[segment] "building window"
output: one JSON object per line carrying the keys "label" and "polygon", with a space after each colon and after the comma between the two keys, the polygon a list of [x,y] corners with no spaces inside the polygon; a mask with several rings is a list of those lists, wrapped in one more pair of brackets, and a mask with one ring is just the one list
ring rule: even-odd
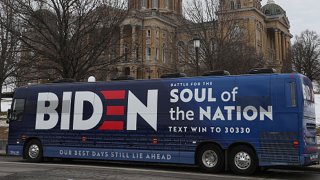
{"label": "building window", "polygon": [[265,14],[268,15],[270,15],[271,14],[269,10],[265,10]]}
{"label": "building window", "polygon": [[136,47],[136,60],[139,60],[139,47]]}
{"label": "building window", "polygon": [[239,0],[237,0],[237,9],[241,9],[241,1]]}
{"label": "building window", "polygon": [[233,0],[232,2],[231,0],[230,5],[231,10],[234,10],[235,8],[235,4]]}
{"label": "building window", "polygon": [[188,45],[188,58],[189,62],[185,62],[188,63],[193,64],[194,61],[195,63],[195,53],[194,42],[192,41],[190,41]]}
{"label": "building window", "polygon": [[111,48],[110,55],[111,61],[114,62],[116,60],[117,56],[117,52],[116,47],[112,46]]}
{"label": "building window", "polygon": [[151,49],[152,48],[148,47],[146,49],[146,59],[149,60],[151,59]]}
{"label": "building window", "polygon": [[165,63],[166,61],[166,46],[167,45],[163,44],[162,53],[162,62]]}
{"label": "building window", "polygon": [[147,1],[149,0],[141,0],[141,6],[142,8],[146,8],[147,6]]}
{"label": "building window", "polygon": [[151,38],[151,30],[147,30],[147,32],[146,37]]}
{"label": "building window", "polygon": [[216,54],[216,52],[218,48],[216,43],[214,39],[211,39],[210,42],[210,46],[211,54]]}
{"label": "building window", "polygon": [[179,42],[178,45],[178,59],[179,63],[183,63],[185,59],[185,44],[183,42]]}
{"label": "building window", "polygon": [[156,38],[159,38],[159,31],[156,31]]}
{"label": "building window", "polygon": [[128,62],[128,52],[129,50],[127,45],[124,45],[124,50],[123,48],[124,56],[124,61],[127,62]]}
{"label": "building window", "polygon": [[129,76],[131,71],[130,68],[131,67],[126,67],[124,70],[124,75]]}
{"label": "building window", "polygon": [[160,60],[159,59],[159,50],[160,49],[156,48],[156,61]]}
{"label": "building window", "polygon": [[152,0],[152,9],[158,9],[158,0]]}

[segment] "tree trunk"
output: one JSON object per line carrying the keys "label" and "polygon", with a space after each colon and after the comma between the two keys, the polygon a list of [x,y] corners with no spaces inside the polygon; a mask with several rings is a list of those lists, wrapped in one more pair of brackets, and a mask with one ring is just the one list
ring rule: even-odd
{"label": "tree trunk", "polygon": [[0,112],[2,112],[1,104],[2,100],[2,86],[3,82],[0,82],[1,86],[0,91]]}

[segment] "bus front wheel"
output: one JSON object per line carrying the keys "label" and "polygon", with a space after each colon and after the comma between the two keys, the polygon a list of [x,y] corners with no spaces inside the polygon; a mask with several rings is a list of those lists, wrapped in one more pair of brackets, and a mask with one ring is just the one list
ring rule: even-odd
{"label": "bus front wheel", "polygon": [[206,172],[210,172],[217,173],[222,171],[224,164],[224,158],[222,150],[218,146],[211,144],[209,144],[202,147],[197,154],[197,163],[202,171]]}
{"label": "bus front wheel", "polygon": [[42,162],[43,160],[43,151],[41,143],[39,140],[33,139],[34,140],[30,140],[26,145],[24,151],[25,154],[23,155],[26,157],[27,161],[35,163]]}
{"label": "bus front wheel", "polygon": [[250,147],[242,145],[238,146],[237,146],[231,149],[228,159],[230,168],[234,173],[242,175],[250,175],[254,173],[257,170],[258,166],[258,161],[257,157],[255,153]]}

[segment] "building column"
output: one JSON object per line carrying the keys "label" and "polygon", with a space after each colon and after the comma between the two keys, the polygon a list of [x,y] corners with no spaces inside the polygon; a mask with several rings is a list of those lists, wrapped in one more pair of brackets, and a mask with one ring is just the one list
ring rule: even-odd
{"label": "building column", "polygon": [[124,43],[124,38],[123,34],[124,30],[124,26],[121,26],[120,29],[120,56],[122,56],[124,52],[123,53]]}
{"label": "building column", "polygon": [[280,58],[279,57],[279,33],[278,29],[275,29],[275,42],[274,40],[275,45],[275,49],[276,59],[275,58],[276,63],[278,63]]}
{"label": "building column", "polygon": [[279,41],[279,63],[282,64],[283,60],[283,55],[282,48],[283,50],[282,37],[282,32],[280,31],[278,31],[279,35],[278,33]]}
{"label": "building column", "polygon": [[283,52],[282,50],[283,54],[282,55],[283,59],[282,57],[283,61],[287,59],[286,55],[287,57],[287,50],[286,45],[287,47],[286,39],[286,35],[284,34],[282,34],[282,48]]}
{"label": "building column", "polygon": [[137,44],[137,33],[136,28],[137,28],[136,26],[132,26],[132,46],[131,44],[132,52],[132,58],[131,58],[133,62],[137,61],[136,56],[138,52],[136,50],[137,46],[136,48]]}

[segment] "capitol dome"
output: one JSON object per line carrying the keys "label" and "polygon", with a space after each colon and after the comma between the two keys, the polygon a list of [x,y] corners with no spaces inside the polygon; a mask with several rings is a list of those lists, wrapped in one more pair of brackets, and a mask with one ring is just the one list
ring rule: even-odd
{"label": "capitol dome", "polygon": [[274,0],[268,0],[268,3],[264,6],[262,8],[262,12],[267,16],[273,16],[282,15],[286,15],[286,11],[283,10],[283,8],[276,4]]}

